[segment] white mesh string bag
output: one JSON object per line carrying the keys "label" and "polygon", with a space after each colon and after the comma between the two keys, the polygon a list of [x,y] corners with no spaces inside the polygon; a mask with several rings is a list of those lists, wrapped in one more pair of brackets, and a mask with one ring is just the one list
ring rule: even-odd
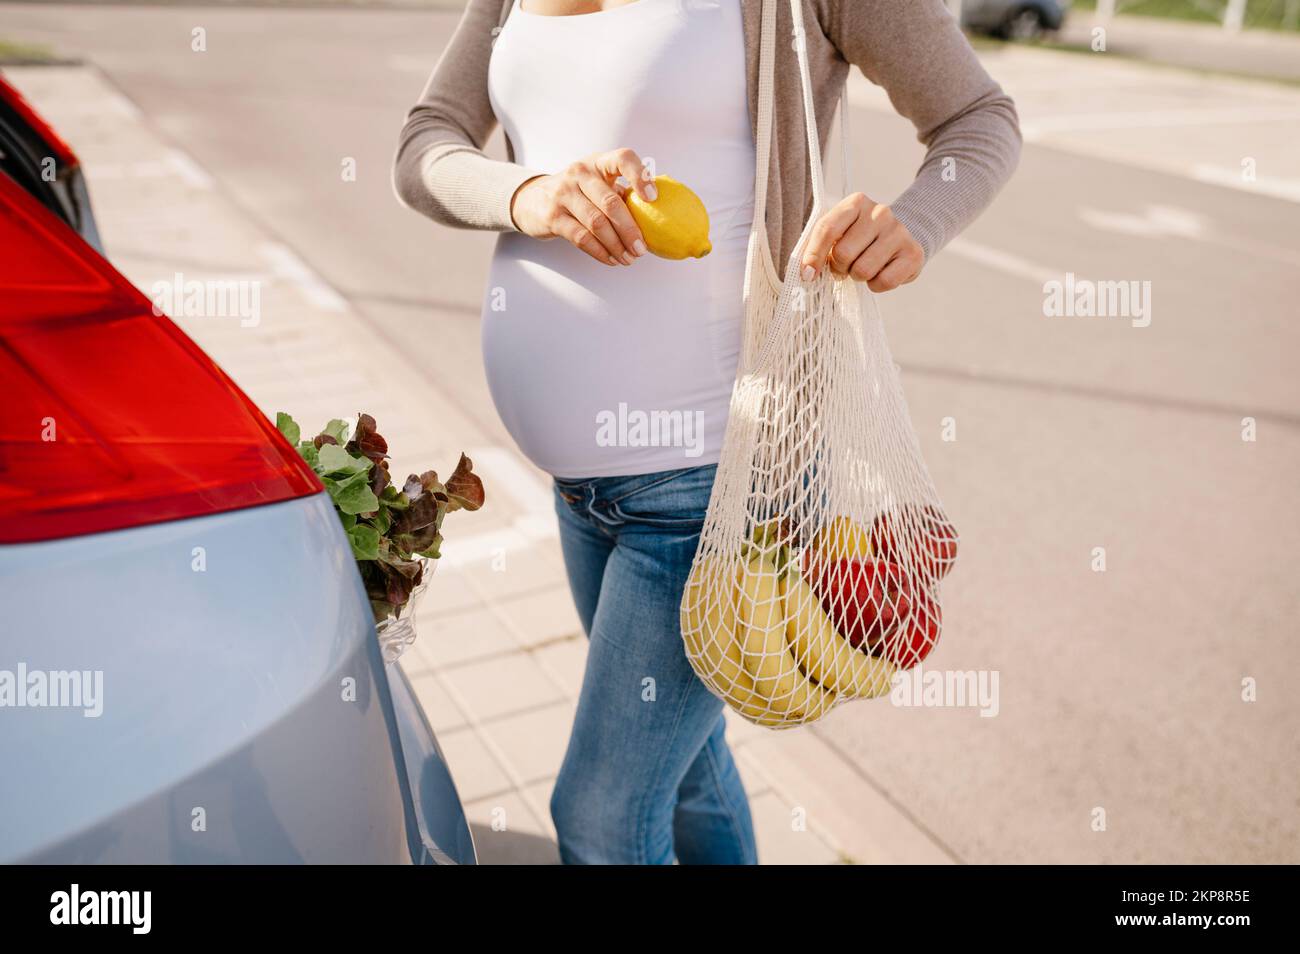
{"label": "white mesh string bag", "polygon": [[772,268],[764,219],[772,131],[773,69],[777,0],[763,0],[756,189],[745,284],[746,322],[741,355],[720,462],[701,538],[680,608],[685,649],[695,671],[711,690],[751,723],[782,729],[817,720],[842,701],[887,695],[894,673],[914,667],[930,652],[941,633],[940,582],[955,560],[958,537],[946,517],[922,457],[874,297],[863,285],[824,272],[811,282],[801,281],[800,254],[813,224],[827,206],[800,1],[790,0],[801,75],[814,205],[781,281]]}

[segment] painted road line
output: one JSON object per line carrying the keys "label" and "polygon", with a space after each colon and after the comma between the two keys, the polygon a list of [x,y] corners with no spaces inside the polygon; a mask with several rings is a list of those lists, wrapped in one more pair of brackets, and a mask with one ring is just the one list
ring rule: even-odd
{"label": "painted road line", "polygon": [[1150,239],[1177,237],[1193,239],[1202,238],[1210,232],[1211,226],[1208,218],[1193,211],[1171,206],[1148,204],[1141,215],[1103,210],[1085,206],[1078,209],[1078,214],[1082,221],[1098,230]]}
{"label": "painted road line", "polygon": [[209,191],[214,188],[214,181],[205,170],[186,153],[177,149],[168,149],[165,160],[169,167],[187,184],[194,188]]}
{"label": "painted road line", "polygon": [[433,66],[436,61],[427,57],[402,54],[393,54],[388,57],[387,62],[389,68],[399,72],[404,72],[428,75],[432,70]]}
{"label": "painted road line", "polygon": [[168,149],[157,159],[123,163],[111,163],[95,162],[85,166],[85,174],[90,181],[177,178],[192,188],[208,191],[214,188],[214,181],[197,163],[181,150]]}
{"label": "painted road line", "polygon": [[1032,281],[1040,285],[1050,281],[1059,281],[1065,270],[1055,270],[1013,254],[962,238],[955,238],[945,247],[945,251],[1012,276]]}
{"label": "painted road line", "polygon": [[268,265],[272,273],[279,279],[294,284],[313,305],[332,312],[345,312],[349,309],[343,297],[323,280],[290,248],[278,242],[263,242],[256,246],[257,253]]}
{"label": "painted road line", "polygon": [[1082,221],[1096,230],[1153,240],[1179,238],[1220,246],[1235,254],[1242,254],[1255,258],[1276,261],[1289,266],[1300,266],[1300,251],[1216,228],[1209,218],[1189,210],[1163,205],[1146,205],[1142,215],[1101,210],[1089,207],[1080,207],[1078,213]]}
{"label": "painted road line", "polygon": [[1198,126],[1235,125],[1250,123],[1291,122],[1300,121],[1300,108],[1289,106],[1227,106],[1216,108],[1164,109],[1147,111],[1062,114],[1040,117],[1022,121],[1021,130],[1026,142],[1040,141],[1049,135],[1111,130],[1168,128]]}
{"label": "painted road line", "polygon": [[1300,180],[1262,176],[1258,177],[1253,181],[1248,181],[1243,178],[1241,169],[1216,166],[1211,164],[1199,163],[1191,167],[1189,173],[1192,178],[1205,183],[1229,187],[1273,198],[1278,198],[1294,202],[1300,202]]}
{"label": "painted road line", "polygon": [[142,121],[142,113],[133,101],[121,94],[111,90],[102,90],[96,100],[96,109],[107,107],[106,111],[116,114],[120,118],[135,123]]}

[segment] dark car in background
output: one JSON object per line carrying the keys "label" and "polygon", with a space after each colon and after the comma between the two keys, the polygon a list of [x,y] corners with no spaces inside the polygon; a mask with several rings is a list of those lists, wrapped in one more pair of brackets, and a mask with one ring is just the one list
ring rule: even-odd
{"label": "dark car in background", "polygon": [[969,30],[1012,40],[1033,39],[1044,33],[1060,30],[1070,5],[1070,0],[962,0],[961,17],[963,27]]}

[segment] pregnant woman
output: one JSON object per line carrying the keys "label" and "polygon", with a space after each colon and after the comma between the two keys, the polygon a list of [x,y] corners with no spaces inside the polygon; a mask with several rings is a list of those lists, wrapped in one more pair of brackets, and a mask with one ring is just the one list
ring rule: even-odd
{"label": "pregnant woman", "polygon": [[[724,734],[722,705],[695,676],[683,652],[678,609],[707,508],[741,346],[746,250],[753,221],[760,36],[763,0],[472,0],[401,135],[393,178],[403,203],[445,225],[499,231],[483,308],[482,338],[488,382],[498,411],[521,450],[554,479],[563,553],[574,599],[590,644],[577,714],[550,806],[565,863],[754,863],[756,854],[748,802]],[[889,207],[857,192],[823,214],[800,255],[805,281],[827,268],[883,292],[916,279],[924,263],[987,205],[1015,167],[1020,141],[1013,103],[989,78],[940,0],[801,0],[818,127],[823,148],[847,71],[856,64],[915,126],[928,151],[912,185]],[[775,130],[764,223],[779,276],[812,209],[802,95],[789,0],[776,3]],[[711,254],[673,262],[650,255],[624,200],[628,187],[653,203],[657,173],[690,185],[709,211]],[[509,159],[497,161],[481,151],[498,121],[505,131]]]}

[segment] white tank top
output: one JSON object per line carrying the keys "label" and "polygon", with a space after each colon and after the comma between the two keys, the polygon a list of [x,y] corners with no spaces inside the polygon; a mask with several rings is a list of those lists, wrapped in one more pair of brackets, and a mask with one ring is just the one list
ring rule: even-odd
{"label": "white tank top", "polygon": [[517,1],[494,46],[489,71],[490,100],[523,166],[553,172],[590,153],[627,146],[698,193],[709,213],[712,252],[702,260],[666,261],[647,253],[629,267],[601,265],[560,238],[543,242],[517,233],[502,233],[497,242],[483,309],[482,338],[488,383],[499,414],[522,451],[540,468],[559,477],[620,476],[717,463],[740,349],[746,247],[751,226],[755,157],[748,107],[741,0],[640,0],[599,13],[559,17],[530,14]]}

